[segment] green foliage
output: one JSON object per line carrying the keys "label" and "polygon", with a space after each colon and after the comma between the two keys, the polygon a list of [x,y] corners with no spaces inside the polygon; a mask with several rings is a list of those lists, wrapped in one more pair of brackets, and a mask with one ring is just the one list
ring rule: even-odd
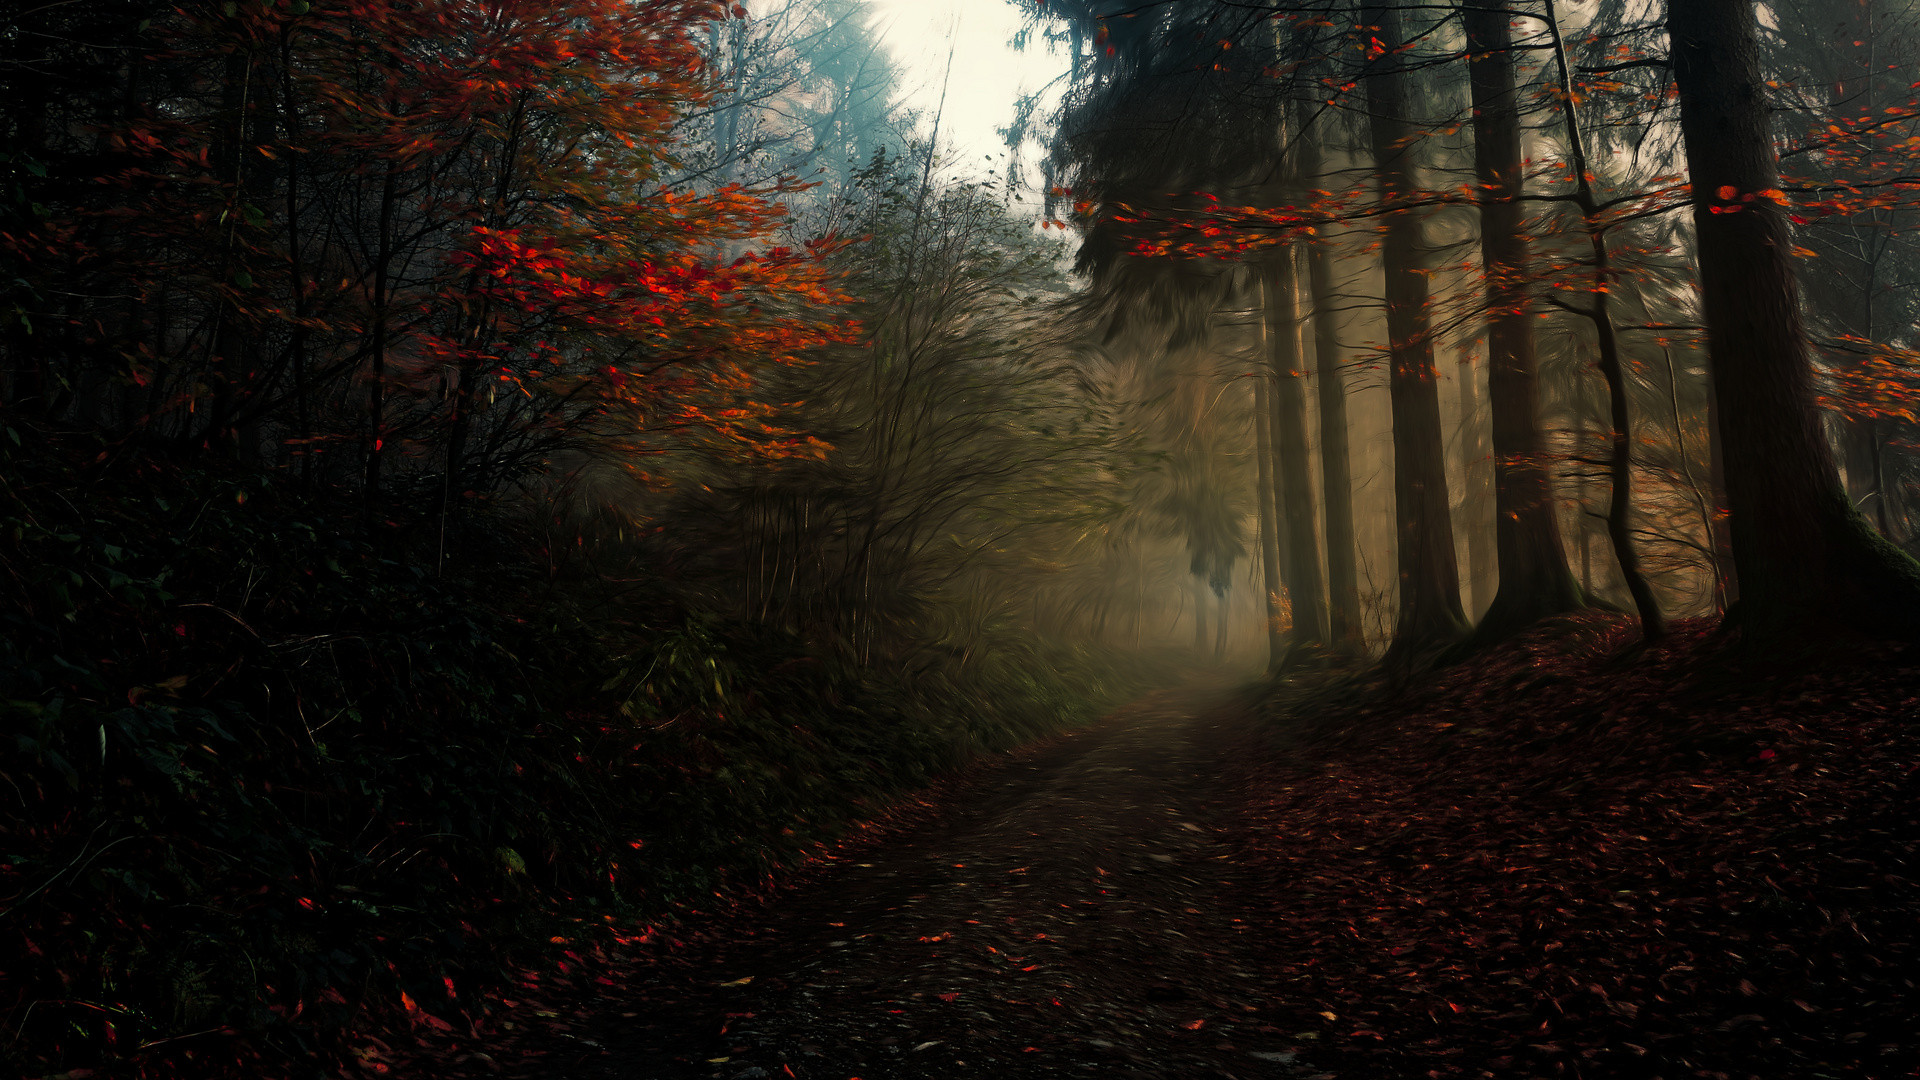
{"label": "green foliage", "polygon": [[[502,514],[454,529],[444,577],[404,531],[365,534],[360,516],[247,471],[195,469],[32,430],[3,463],[0,496],[0,704],[10,738],[0,748],[0,904],[12,932],[0,948],[9,1026],[0,1042],[12,1071],[35,1076],[136,1055],[154,1073],[208,1074],[208,1053],[308,1059],[339,1054],[345,1030],[400,1022],[408,998],[433,1025],[485,1012],[484,990],[540,956],[556,927],[579,917],[656,918],[686,898],[755,888],[894,796],[967,759],[1077,722],[1131,687],[1095,656],[1014,635],[962,658],[922,651],[861,671],[785,632],[660,611],[621,626],[582,614],[580,590],[546,577],[534,534]],[[143,1044],[225,1027],[238,1034],[216,1048],[188,1039],[140,1053]]]}

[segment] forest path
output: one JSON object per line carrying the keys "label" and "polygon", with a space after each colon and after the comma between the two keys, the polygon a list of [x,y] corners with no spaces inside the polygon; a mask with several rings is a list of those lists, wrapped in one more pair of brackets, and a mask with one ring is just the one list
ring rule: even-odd
{"label": "forest path", "polygon": [[947,819],[847,862],[753,918],[755,935],[575,1026],[575,1053],[554,1053],[525,1075],[586,1080],[718,1077],[728,1080],[1116,1076],[1139,1077],[1311,1077],[1319,1071],[1293,1059],[1285,1034],[1263,1020],[1267,992],[1244,905],[1253,897],[1232,831],[1232,807],[1222,773],[1251,730],[1246,708],[1216,682],[1154,693],[1080,732],[996,772],[970,791]]}

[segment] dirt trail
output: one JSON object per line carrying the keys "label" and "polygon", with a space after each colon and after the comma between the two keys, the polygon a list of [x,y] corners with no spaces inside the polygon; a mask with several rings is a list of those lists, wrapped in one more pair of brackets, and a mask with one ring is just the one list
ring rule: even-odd
{"label": "dirt trail", "polygon": [[974,789],[947,821],[840,865],[756,919],[760,932],[677,985],[654,984],[624,1007],[579,1024],[574,1053],[551,1054],[537,1076],[641,1080],[719,1076],[722,1080],[1070,1076],[1300,1078],[1324,1075],[1293,1053],[1299,1043],[1265,1021],[1267,993],[1243,904],[1249,896],[1219,776],[1247,733],[1244,711],[1219,689],[1188,688],[1151,695],[1095,726],[1001,771]]}

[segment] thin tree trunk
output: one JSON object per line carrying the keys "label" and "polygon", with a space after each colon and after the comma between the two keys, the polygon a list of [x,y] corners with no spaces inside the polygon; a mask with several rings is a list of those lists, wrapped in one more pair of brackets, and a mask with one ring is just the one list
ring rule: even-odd
{"label": "thin tree trunk", "polygon": [[1579,583],[1582,593],[1589,598],[1594,596],[1591,547],[1592,531],[1589,525],[1590,486],[1591,482],[1586,462],[1588,442],[1588,419],[1584,400],[1575,406],[1580,410],[1577,420],[1574,458],[1578,469],[1576,508],[1577,542],[1580,565]]}
{"label": "thin tree trunk", "polygon": [[1665,620],[1651,587],[1640,568],[1639,555],[1631,533],[1632,495],[1632,431],[1625,372],[1609,307],[1612,283],[1609,251],[1594,192],[1564,44],[1559,27],[1554,0],[1545,0],[1545,16],[1552,39],[1561,92],[1559,96],[1576,187],[1575,196],[1587,234],[1593,261],[1594,284],[1587,309],[1575,309],[1592,321],[1597,335],[1598,366],[1608,386],[1610,422],[1609,469],[1611,488],[1607,526],[1612,548],[1642,624],[1644,640],[1653,641],[1665,634]]}
{"label": "thin tree trunk", "polygon": [[1496,573],[1492,540],[1493,508],[1487,496],[1488,475],[1484,468],[1490,454],[1480,408],[1478,381],[1470,351],[1462,351],[1458,369],[1460,413],[1458,432],[1461,446],[1462,511],[1468,518],[1464,531],[1467,545],[1468,578],[1463,599],[1469,619],[1476,617],[1490,599],[1487,590]]}
{"label": "thin tree trunk", "polygon": [[1488,293],[1489,397],[1494,461],[1495,535],[1499,579],[1497,590],[1475,633],[1475,643],[1497,642],[1546,616],[1582,608],[1585,592],[1569,570],[1538,421],[1537,369],[1529,300],[1526,240],[1522,230],[1522,148],[1508,12],[1494,8],[1468,6],[1462,12],[1467,31],[1474,120],[1476,174],[1484,194],[1479,209],[1482,253]]}
{"label": "thin tree trunk", "polygon": [[1793,243],[1783,212],[1766,193],[1778,188],[1777,165],[1751,0],[1670,0],[1668,26],[1694,205],[1702,299],[1720,412],[1734,561],[1739,573],[1740,597],[1730,617],[1745,631],[1764,638],[1826,625],[1907,637],[1920,635],[1920,566],[1878,533],[1848,502],[1817,410],[1813,369],[1801,319],[1797,282],[1787,255]]}
{"label": "thin tree trunk", "polygon": [[1282,585],[1278,543],[1279,535],[1273,484],[1270,388],[1268,373],[1257,369],[1252,380],[1254,384],[1257,473],[1257,498],[1261,526],[1260,548],[1265,600],[1263,607],[1265,614],[1270,667],[1277,668],[1285,657],[1286,636],[1281,627],[1282,615],[1280,604]]}
{"label": "thin tree trunk", "polygon": [[[1317,238],[1306,245],[1308,284],[1311,295],[1322,476],[1323,517],[1328,591],[1328,645],[1345,652],[1362,653],[1366,647],[1358,585],[1359,572],[1353,512],[1346,383],[1343,375],[1333,258],[1325,238]],[[1322,134],[1318,124],[1328,121],[1329,114],[1321,113],[1302,122],[1295,145],[1299,173],[1304,186],[1312,187],[1324,167]]]}
{"label": "thin tree trunk", "polygon": [[[1459,577],[1445,474],[1445,451],[1428,308],[1429,286],[1422,264],[1420,219],[1408,209],[1387,216],[1381,243],[1390,355],[1389,387],[1393,429],[1394,485],[1398,541],[1399,612],[1385,662],[1401,667],[1462,637],[1467,630],[1459,599]],[[1419,135],[1407,117],[1407,79],[1396,50],[1403,40],[1398,9],[1370,3],[1362,9],[1362,22],[1389,49],[1370,63],[1365,78],[1372,142],[1382,201],[1390,206],[1416,197],[1412,154]]]}
{"label": "thin tree trunk", "polygon": [[1277,504],[1286,534],[1286,581],[1291,602],[1292,627],[1288,644],[1325,643],[1325,603],[1310,470],[1310,454],[1306,426],[1306,400],[1298,348],[1295,263],[1289,249],[1262,264],[1264,329],[1269,369],[1273,382],[1271,414]]}

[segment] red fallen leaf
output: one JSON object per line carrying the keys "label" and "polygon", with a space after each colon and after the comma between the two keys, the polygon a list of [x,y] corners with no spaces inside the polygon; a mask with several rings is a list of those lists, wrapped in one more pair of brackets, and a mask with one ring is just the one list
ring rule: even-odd
{"label": "red fallen leaf", "polygon": [[411,1013],[417,1011],[417,1003],[403,990],[400,994],[400,1000],[406,1010]]}
{"label": "red fallen leaf", "polygon": [[1022,971],[1032,971],[1037,969],[1040,965],[1029,965],[1021,968]]}
{"label": "red fallen leaf", "polygon": [[959,995],[957,992],[951,992],[947,993],[941,993],[936,996],[943,1002],[952,1002],[956,1000]]}
{"label": "red fallen leaf", "polygon": [[1205,1025],[1205,1019],[1200,1019],[1185,1023],[1179,1026],[1184,1029],[1198,1031]]}

